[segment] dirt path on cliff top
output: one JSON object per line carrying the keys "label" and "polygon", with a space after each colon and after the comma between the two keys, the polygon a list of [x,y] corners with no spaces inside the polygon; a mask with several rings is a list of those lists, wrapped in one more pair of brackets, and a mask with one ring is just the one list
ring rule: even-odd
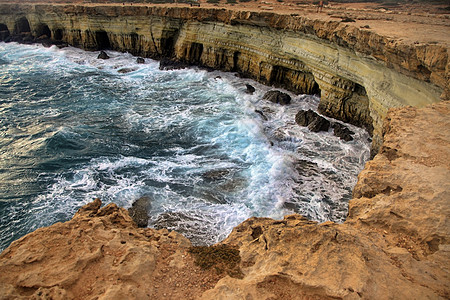
{"label": "dirt path on cliff top", "polygon": [[[341,21],[347,17],[355,22],[345,23],[361,29],[375,32],[381,35],[406,44],[416,44],[420,43],[441,44],[450,47],[450,12],[448,4],[409,4],[393,6],[388,6],[377,3],[336,3],[330,2],[318,14],[317,6],[306,0],[302,1],[294,0],[272,0],[241,2],[234,4],[225,4],[223,0],[218,4],[207,3],[206,0],[198,0],[202,8],[223,8],[238,11],[273,12],[283,14],[296,15],[326,21]],[[90,6],[113,5],[121,6],[125,5],[142,6],[188,7],[191,5],[179,3],[170,4],[126,3],[84,3],[80,0],[70,1],[61,1],[55,0],[44,3],[40,0],[36,1],[11,1],[3,0],[4,3],[23,3],[28,2],[45,4],[52,3],[56,5],[73,4],[80,4]]]}

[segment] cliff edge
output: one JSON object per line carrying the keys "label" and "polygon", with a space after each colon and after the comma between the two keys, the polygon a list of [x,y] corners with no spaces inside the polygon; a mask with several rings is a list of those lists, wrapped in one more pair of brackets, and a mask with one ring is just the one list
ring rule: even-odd
{"label": "cliff edge", "polygon": [[[450,203],[449,199],[450,183],[450,102],[445,101],[422,108],[405,107],[390,110],[384,126],[384,142],[379,154],[369,162],[359,176],[350,204],[348,221],[340,225],[329,222],[318,224],[297,215],[286,216],[282,221],[265,218],[251,218],[236,227],[227,239],[218,245],[203,249],[192,248],[189,241],[173,231],[137,228],[126,210],[110,204],[102,208],[98,199],[80,209],[70,221],[39,229],[12,243],[0,256],[0,299],[229,299],[448,299],[450,295]],[[234,264],[232,271],[226,266],[231,260]],[[239,258],[233,255],[238,248]]]}
{"label": "cliff edge", "polygon": [[[17,40],[30,42],[41,38],[90,50],[112,49],[146,57],[170,60],[188,65],[196,65],[219,70],[235,72],[244,77],[248,77],[268,85],[282,87],[301,94],[320,94],[319,113],[365,128],[373,135],[373,153],[377,152],[382,142],[383,121],[389,108],[410,105],[418,107],[449,99],[449,95],[448,18],[440,16],[417,16],[398,14],[381,15],[376,11],[362,11],[352,12],[331,10],[327,16],[312,13],[305,9],[294,8],[289,14],[215,7],[190,8],[187,4],[159,5],[142,4],[136,5],[112,4],[60,4],[0,3],[0,40],[11,41]],[[397,32],[406,31],[406,36]]]}

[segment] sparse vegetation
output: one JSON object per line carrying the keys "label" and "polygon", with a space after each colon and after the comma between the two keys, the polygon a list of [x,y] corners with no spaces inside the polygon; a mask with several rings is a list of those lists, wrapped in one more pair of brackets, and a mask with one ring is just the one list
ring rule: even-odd
{"label": "sparse vegetation", "polygon": [[209,269],[214,268],[218,274],[225,272],[230,276],[236,278],[242,278],[243,276],[242,272],[239,266],[241,260],[239,250],[232,247],[228,245],[216,245],[212,246],[195,246],[190,248],[189,251],[195,258],[195,263],[199,266],[204,269]]}

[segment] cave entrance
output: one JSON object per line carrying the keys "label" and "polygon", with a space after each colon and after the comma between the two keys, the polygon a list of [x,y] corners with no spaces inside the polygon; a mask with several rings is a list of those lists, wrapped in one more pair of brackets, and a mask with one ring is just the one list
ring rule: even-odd
{"label": "cave entrance", "polygon": [[275,65],[270,74],[269,85],[280,87],[293,91],[296,93],[312,95],[320,95],[320,89],[312,73],[304,70],[299,70],[291,69],[283,66],[279,66]]}
{"label": "cave entrance", "polygon": [[28,21],[26,17],[22,17],[16,21],[14,29],[14,34],[18,34],[31,32],[30,26]]}
{"label": "cave entrance", "polygon": [[110,40],[106,31],[96,31],[95,33],[95,37],[97,45],[98,50],[109,49],[111,48]]}
{"label": "cave entrance", "polygon": [[160,44],[161,46],[161,53],[163,57],[172,57],[174,53],[174,46],[175,42],[173,37],[168,37],[166,38],[161,38]]}
{"label": "cave entrance", "polygon": [[54,39],[57,40],[62,40],[63,38],[63,30],[61,29],[56,29],[54,32]]}
{"label": "cave entrance", "polygon": [[48,26],[45,24],[39,24],[36,29],[36,37],[41,37],[46,36],[47,38],[51,38],[52,35],[50,30]]}
{"label": "cave entrance", "polygon": [[189,52],[189,61],[190,63],[198,65],[200,63],[200,59],[203,51],[203,44],[199,43],[192,43]]}
{"label": "cave entrance", "polygon": [[8,28],[5,24],[0,24],[0,41],[2,41],[9,37],[10,36],[10,32]]}

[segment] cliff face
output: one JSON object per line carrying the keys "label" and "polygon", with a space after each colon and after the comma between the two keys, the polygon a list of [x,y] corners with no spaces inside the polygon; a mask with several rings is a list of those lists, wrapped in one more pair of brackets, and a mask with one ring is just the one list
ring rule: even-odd
{"label": "cliff face", "polygon": [[381,143],[383,120],[389,108],[410,105],[419,107],[448,98],[448,55],[446,46],[436,45],[407,45],[343,23],[312,20],[298,16],[279,15],[271,13],[240,12],[217,9],[133,6],[31,5],[0,4],[0,30],[4,39],[8,34],[18,34],[29,31],[36,37],[45,34],[54,39],[65,41],[72,45],[90,50],[109,48],[147,57],[158,58],[166,57],[189,63],[227,71],[235,71],[269,85],[278,85],[299,93],[321,93],[319,109],[323,114],[373,130],[374,142],[373,147],[376,151]]}
{"label": "cliff face", "polygon": [[[237,226],[222,244],[227,249],[239,249],[241,260],[234,260],[240,269],[234,272],[220,272],[224,265],[217,265],[210,269],[203,269],[195,265],[189,241],[177,233],[164,230],[138,229],[126,211],[112,204],[100,209],[101,202],[97,200],[80,209],[71,221],[40,229],[12,243],[0,256],[0,299],[44,298],[65,299],[316,299],[448,299],[450,295],[450,203],[448,198],[450,171],[450,102],[446,101],[420,109],[409,107],[390,110],[384,130],[384,143],[379,154],[369,163],[359,177],[350,206],[350,214],[345,223],[339,225],[329,222],[318,224],[297,215],[290,215],[279,221],[265,218],[252,218]],[[200,261],[201,265],[224,258],[224,252],[214,252],[212,247]]]}

